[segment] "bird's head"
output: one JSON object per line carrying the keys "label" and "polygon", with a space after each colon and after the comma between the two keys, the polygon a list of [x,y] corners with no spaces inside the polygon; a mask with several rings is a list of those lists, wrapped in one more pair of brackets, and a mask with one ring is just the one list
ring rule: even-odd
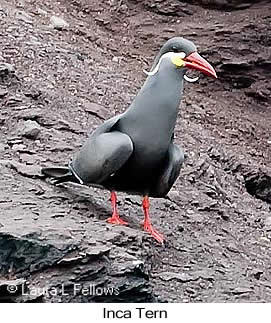
{"label": "bird's head", "polygon": [[[212,77],[217,78],[216,72],[212,66],[202,57],[198,54],[197,49],[193,42],[190,41],[181,37],[174,37],[167,41],[162,47],[156,57],[150,72],[147,72],[148,75],[154,75],[157,71],[159,69],[159,65],[163,57],[170,56],[173,64],[175,64],[177,68],[185,68],[190,69],[197,70],[207,75]],[[185,78],[188,80],[190,78]]]}

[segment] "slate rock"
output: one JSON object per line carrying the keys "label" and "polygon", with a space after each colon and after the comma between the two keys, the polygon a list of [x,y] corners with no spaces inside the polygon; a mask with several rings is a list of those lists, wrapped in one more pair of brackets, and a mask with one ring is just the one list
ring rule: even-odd
{"label": "slate rock", "polygon": [[181,273],[167,272],[163,272],[159,274],[160,279],[164,280],[165,281],[178,280],[176,281],[185,282],[194,281],[198,279],[200,277],[196,277],[191,275],[187,273]]}
{"label": "slate rock", "polygon": [[19,130],[20,134],[27,138],[32,139],[37,139],[41,131],[41,126],[35,121],[29,120],[22,122],[21,126]]}
{"label": "slate rock", "polygon": [[[55,125],[54,123],[54,129],[68,131],[75,133],[80,134],[84,133],[80,128],[69,123],[68,121],[60,119]],[[38,121],[41,122],[41,120]]]}
{"label": "slate rock", "polygon": [[88,248],[86,252],[86,254],[93,257],[94,256],[100,256],[108,253],[111,249],[111,247],[109,246],[104,245],[100,245],[98,246],[93,246]]}
{"label": "slate rock", "polygon": [[243,286],[245,287],[239,286],[241,287],[235,287],[232,291],[233,294],[238,295],[245,294],[253,292],[253,290],[249,287]]}
{"label": "slate rock", "polygon": [[[12,96],[8,97],[5,103],[6,106],[10,106],[15,107],[15,106],[17,107],[20,102],[21,104],[22,100],[22,96],[18,95],[14,96]],[[0,75],[1,73],[1,65],[0,67]]]}
{"label": "slate rock", "polygon": [[30,97],[35,100],[38,99],[39,96],[40,98],[41,92],[42,94],[41,90],[32,86],[33,87],[30,87],[25,90],[23,91],[25,92],[23,92],[26,97]]}
{"label": "slate rock", "polygon": [[256,172],[249,174],[245,174],[244,178],[245,180],[245,186],[247,190],[248,193],[257,198],[267,202],[267,203],[271,203],[271,175],[268,173],[263,172],[260,170]]}
{"label": "slate rock", "polygon": [[100,105],[96,103],[92,102],[85,102],[83,106],[85,111],[88,113],[92,114],[92,115],[96,116],[101,119],[104,120],[108,117],[109,114],[107,109]]}
{"label": "slate rock", "polygon": [[14,161],[10,161],[6,162],[9,163],[6,165],[15,170],[20,174],[27,177],[43,177],[43,175],[41,173],[41,168],[40,166],[32,165],[27,165],[17,162],[13,160]]}
{"label": "slate rock", "polygon": [[192,15],[193,13],[185,7],[185,5],[179,1],[174,0],[172,1],[146,1],[145,4],[151,10],[161,15],[166,16],[178,16],[176,17],[187,15]]}
{"label": "slate rock", "polygon": [[33,22],[32,18],[29,14],[24,11],[17,11],[15,17],[19,20],[29,24],[32,24]]}
{"label": "slate rock", "polygon": [[245,0],[247,1],[239,0],[195,0],[191,1],[185,1],[199,4],[203,6],[204,7],[222,9],[245,9],[250,7],[255,1],[256,0]]}
{"label": "slate rock", "polygon": [[26,149],[26,145],[22,144],[15,144],[12,146],[12,150],[16,151],[20,151],[18,152],[23,151]]}
{"label": "slate rock", "polygon": [[67,151],[73,151],[73,147],[66,145],[59,145],[55,146],[49,149],[49,151],[55,152],[59,152],[60,150],[60,152]]}
{"label": "slate rock", "polygon": [[[8,273],[10,269],[11,263],[13,266],[13,273],[32,272],[36,271],[49,266],[58,262],[62,258],[69,252],[75,248],[75,246],[68,244],[57,246],[51,244],[47,241],[40,241],[36,238],[30,237],[23,237],[15,236],[9,233],[5,232],[0,232],[0,273],[4,275]],[[14,250],[19,250],[19,252],[14,252]]]}

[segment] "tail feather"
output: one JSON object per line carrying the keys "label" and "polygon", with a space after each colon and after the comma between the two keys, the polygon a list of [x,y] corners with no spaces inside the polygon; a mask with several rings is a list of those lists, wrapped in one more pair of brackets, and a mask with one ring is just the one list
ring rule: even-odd
{"label": "tail feather", "polygon": [[66,182],[70,182],[79,183],[78,179],[76,178],[68,167],[45,167],[41,169],[41,173],[47,177],[52,178],[52,182],[55,184],[58,184]]}

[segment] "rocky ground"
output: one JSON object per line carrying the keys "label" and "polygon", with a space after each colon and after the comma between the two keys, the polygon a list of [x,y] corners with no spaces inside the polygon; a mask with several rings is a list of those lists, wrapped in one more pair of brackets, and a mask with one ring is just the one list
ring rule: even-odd
{"label": "rocky ground", "polygon": [[[104,1],[72,0],[49,1],[33,0],[0,0],[0,7],[0,105],[0,300],[12,302],[110,302],[114,301],[209,302],[271,302],[271,216],[270,212],[271,194],[271,137],[270,82],[271,60],[270,42],[271,10],[268,1],[194,1],[193,5],[177,0],[143,1],[137,0],[112,0]],[[218,81],[202,76],[197,84],[186,84],[175,136],[178,144],[185,149],[186,161],[180,177],[166,199],[151,200],[154,226],[166,235],[166,242],[163,247],[142,231],[140,224],[143,218],[139,197],[119,194],[119,209],[121,214],[130,224],[128,228],[112,226],[104,222],[111,212],[107,192],[75,185],[55,186],[44,180],[40,173],[40,166],[66,164],[82,144],[89,133],[106,119],[126,109],[145,79],[142,70],[150,68],[154,56],[164,41],[175,35],[183,36],[196,42],[199,52],[218,70]],[[85,294],[80,288],[92,285],[96,290]],[[74,284],[81,286],[74,292]],[[99,286],[104,292],[96,292]]]}

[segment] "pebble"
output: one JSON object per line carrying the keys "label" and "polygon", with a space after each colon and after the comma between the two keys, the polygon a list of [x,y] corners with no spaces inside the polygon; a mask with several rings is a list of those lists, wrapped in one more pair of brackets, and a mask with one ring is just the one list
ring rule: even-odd
{"label": "pebble", "polygon": [[171,190],[168,194],[168,196],[171,201],[178,202],[180,199],[180,194],[179,192],[175,190]]}
{"label": "pebble", "polygon": [[17,11],[15,16],[17,19],[25,22],[31,24],[33,23],[32,18],[31,16],[24,11]]}
{"label": "pebble", "polygon": [[65,20],[61,18],[56,16],[52,16],[50,19],[51,25],[52,25],[54,29],[61,30],[66,29],[70,26],[69,25]]}
{"label": "pebble", "polygon": [[26,145],[22,144],[15,144],[12,146],[12,150],[17,151],[23,151],[26,147]]}
{"label": "pebble", "polygon": [[187,215],[194,215],[195,213],[193,210],[189,209],[187,210],[186,211]]}
{"label": "pebble", "polygon": [[119,57],[114,56],[112,59],[112,61],[118,63],[120,59]]}
{"label": "pebble", "polygon": [[0,98],[1,98],[8,94],[8,91],[6,89],[0,88]]}
{"label": "pebble", "polygon": [[44,10],[39,8],[37,10],[37,14],[46,16],[47,14],[48,13]]}
{"label": "pebble", "polygon": [[6,148],[6,145],[2,144],[0,144],[0,152],[4,152]]}
{"label": "pebble", "polygon": [[4,74],[13,73],[15,70],[14,65],[8,63],[2,62],[0,64],[0,74]]}
{"label": "pebble", "polygon": [[28,120],[24,122],[23,123],[21,127],[20,132],[24,137],[31,139],[36,139],[40,133],[41,129],[40,125],[36,122],[36,121]]}

